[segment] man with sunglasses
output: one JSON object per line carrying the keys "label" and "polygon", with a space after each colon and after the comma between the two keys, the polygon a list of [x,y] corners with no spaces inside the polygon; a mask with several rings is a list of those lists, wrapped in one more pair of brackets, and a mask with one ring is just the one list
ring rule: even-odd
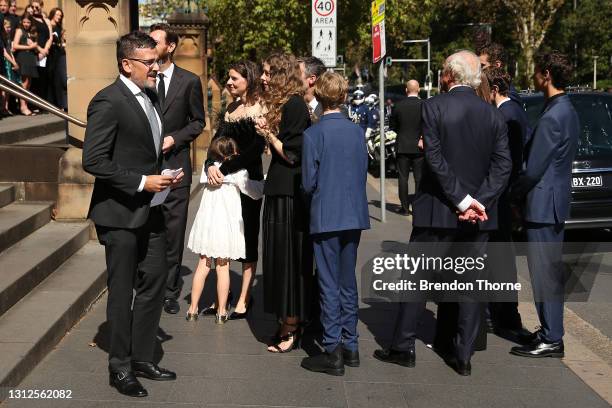
{"label": "man with sunglasses", "polygon": [[100,243],[105,246],[108,277],[107,323],[110,331],[109,364],[110,382],[120,393],[136,398],[149,395],[136,378],[138,376],[160,381],[175,380],[176,374],[157,366],[153,361],[167,275],[165,225],[161,205],[151,206],[154,194],[179,184],[184,176],[181,172],[175,177],[160,175],[162,164],[162,151],[163,119],[155,90],[155,83],[158,70],[156,43],[146,33],[134,32],[120,38],[117,44],[117,61],[120,72],[119,78],[95,96],[88,107],[87,124],[83,150],[83,169],[96,177],[88,216],[95,224]]}

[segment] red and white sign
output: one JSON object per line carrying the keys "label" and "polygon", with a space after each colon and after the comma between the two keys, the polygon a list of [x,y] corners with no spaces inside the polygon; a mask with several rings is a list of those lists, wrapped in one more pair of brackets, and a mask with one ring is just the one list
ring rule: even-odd
{"label": "red and white sign", "polygon": [[385,56],[386,52],[385,29],[385,0],[374,0],[372,3],[372,38],[373,60],[374,64],[378,62]]}
{"label": "red and white sign", "polygon": [[337,41],[336,34],[337,12],[337,0],[312,0],[312,55],[321,59],[327,67],[336,67],[336,60]]}

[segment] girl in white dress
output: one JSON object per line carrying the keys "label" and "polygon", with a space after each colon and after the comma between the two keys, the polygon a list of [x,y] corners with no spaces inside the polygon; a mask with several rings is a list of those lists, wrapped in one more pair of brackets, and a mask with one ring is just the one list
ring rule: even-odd
{"label": "girl in white dress", "polygon": [[[225,176],[222,185],[215,187],[208,184],[206,174],[203,170],[200,182],[206,184],[202,197],[201,203],[195,218],[188,240],[188,248],[201,256],[194,275],[191,296],[191,304],[186,317],[188,321],[198,320],[198,305],[204,286],[205,281],[211,267],[211,258],[215,258],[217,277],[217,312],[215,321],[219,324],[225,323],[228,319],[227,300],[230,282],[229,273],[229,261],[245,257],[245,244],[240,192],[249,196],[254,199],[261,199],[263,192],[263,182],[248,179],[248,171],[243,169]],[[210,148],[210,157],[215,159],[218,166],[223,162],[237,156],[239,152],[235,141],[227,137],[220,137],[212,141]]]}

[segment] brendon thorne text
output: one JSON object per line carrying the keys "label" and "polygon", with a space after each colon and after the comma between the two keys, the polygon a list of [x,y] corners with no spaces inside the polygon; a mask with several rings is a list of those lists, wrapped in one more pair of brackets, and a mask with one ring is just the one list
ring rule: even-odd
{"label": "brendon thorne text", "polygon": [[394,301],[484,301],[507,302],[516,301],[519,292],[523,290],[523,285],[517,281],[516,268],[493,268],[497,271],[492,271],[488,261],[488,255],[474,256],[439,256],[429,256],[422,253],[417,256],[406,254],[397,254],[390,256],[380,256],[373,258],[369,264],[370,272],[362,275],[368,276],[367,282],[362,282],[365,297],[375,300]]}

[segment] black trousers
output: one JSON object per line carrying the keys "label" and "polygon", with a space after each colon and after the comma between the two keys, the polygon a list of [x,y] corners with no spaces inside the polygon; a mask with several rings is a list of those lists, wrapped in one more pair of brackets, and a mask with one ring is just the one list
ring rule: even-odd
{"label": "black trousers", "polygon": [[[466,301],[467,302],[457,302],[439,303],[437,316],[435,348],[445,353],[451,353],[461,360],[468,362],[473,352],[475,343],[479,335],[484,309],[482,303]],[[461,230],[451,230],[414,227],[410,241],[412,243],[447,244],[456,242],[467,243],[473,243],[471,254],[459,254],[463,256],[477,256],[484,253],[488,239],[488,234],[469,227]],[[396,320],[391,348],[398,351],[406,351],[414,347],[417,334],[417,327],[421,316],[427,304],[423,302],[401,302]]]}
{"label": "black trousers", "polygon": [[410,203],[408,197],[409,193],[408,184],[410,168],[412,168],[415,181],[415,192],[418,191],[419,185],[421,180],[424,162],[424,158],[422,154],[408,154],[398,153],[397,156],[398,182],[398,193],[401,205],[404,210],[408,210],[409,205]]}
{"label": "black trousers", "polygon": [[131,360],[153,362],[157,333],[163,305],[163,296],[167,273],[166,262],[166,239],[163,215],[160,207],[153,207],[146,225],[136,229],[125,229],[96,226],[100,243],[105,246],[108,281],[107,323],[110,330],[109,363],[109,371],[114,372],[131,370]]}
{"label": "black trousers", "polygon": [[[500,282],[508,281],[517,282],[517,269],[512,236],[512,220],[511,209],[504,194],[501,196],[498,208],[498,230],[491,232],[490,237],[490,242],[498,243],[488,249],[490,275],[499,277]],[[522,320],[518,308],[518,295],[517,293],[513,295],[512,301],[494,302],[490,302],[488,306],[489,317],[496,328],[518,330],[522,328]]]}
{"label": "black trousers", "polygon": [[165,294],[166,298],[178,299],[179,298],[183,283],[181,273],[185,236],[187,222],[190,191],[189,186],[174,189],[169,194],[162,206],[166,225],[166,236],[167,240],[166,249],[166,254],[168,273]]}

